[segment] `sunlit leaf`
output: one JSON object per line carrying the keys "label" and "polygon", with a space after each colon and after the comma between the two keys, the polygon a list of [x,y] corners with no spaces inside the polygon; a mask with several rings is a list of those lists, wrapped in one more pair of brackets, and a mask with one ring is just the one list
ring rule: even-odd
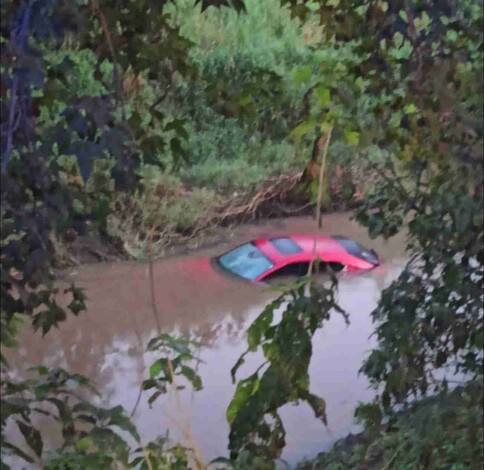
{"label": "sunlit leaf", "polygon": [[250,326],[247,332],[247,338],[250,351],[255,351],[265,333],[265,332],[272,322],[274,313],[274,305],[270,304],[269,306],[264,309],[264,310]]}
{"label": "sunlit leaf", "polygon": [[303,137],[310,133],[310,132],[314,131],[315,127],[315,119],[310,119],[307,121],[305,121],[301,123],[293,129],[289,135],[289,137],[296,141],[298,141]]}
{"label": "sunlit leaf", "polygon": [[305,67],[300,67],[294,74],[293,79],[294,83],[299,84],[305,83],[305,82],[309,81],[312,75],[313,71],[312,67],[310,66],[303,66]]}
{"label": "sunlit leaf", "polygon": [[358,145],[360,140],[360,133],[355,131],[347,131],[345,135],[346,141],[349,145],[354,146]]}
{"label": "sunlit leaf", "polygon": [[319,86],[314,89],[314,94],[317,99],[318,102],[321,106],[326,107],[330,105],[331,103],[331,93],[329,89],[325,87]]}
{"label": "sunlit leaf", "polygon": [[231,402],[227,410],[227,419],[229,423],[232,423],[240,409],[244,406],[252,394],[258,383],[259,379],[257,374],[253,374],[253,375],[245,379],[238,382],[236,390]]}

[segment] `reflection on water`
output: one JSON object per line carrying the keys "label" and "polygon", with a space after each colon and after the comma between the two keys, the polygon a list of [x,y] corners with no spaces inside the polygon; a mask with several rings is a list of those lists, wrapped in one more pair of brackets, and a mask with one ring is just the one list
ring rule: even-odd
{"label": "reflection on water", "polygon": [[[240,228],[232,242],[192,256],[168,259],[157,262],[154,267],[157,303],[164,329],[197,335],[202,341],[200,373],[205,389],[194,394],[189,391],[180,392],[181,410],[170,396],[158,400],[151,410],[143,397],[134,417],[143,439],[151,439],[169,429],[171,437],[182,436],[181,429],[188,419],[195,443],[207,460],[226,453],[228,430],[225,411],[234,391],[229,371],[245,348],[245,329],[275,294],[266,287],[224,277],[211,268],[207,258],[254,237],[297,232],[313,232],[315,223],[311,218],[304,217]],[[129,412],[136,401],[140,383],[147,374],[150,358],[143,354],[145,345],[156,332],[150,301],[147,265],[132,263],[118,263],[109,265],[83,266],[68,274],[68,278],[85,288],[89,300],[88,312],[77,318],[71,318],[43,339],[29,331],[24,332],[18,357],[12,359],[12,364],[24,367],[31,364],[58,366],[86,375],[96,382],[106,405],[122,404]],[[304,405],[285,407],[281,413],[286,426],[288,444],[282,457],[291,463],[313,456],[339,438],[354,430],[353,411],[358,402],[371,397],[364,377],[358,377],[358,370],[370,346],[371,323],[369,314],[375,306],[381,290],[401,270],[403,235],[388,243],[370,241],[363,230],[350,220],[345,213],[324,216],[322,232],[329,234],[344,234],[377,251],[383,260],[383,266],[362,275],[343,275],[340,279],[339,297],[341,306],[350,313],[350,326],[346,326],[342,318],[337,315],[315,335],[311,368],[311,391],[324,397],[327,403],[329,427],[325,428]],[[241,378],[253,370],[260,359],[256,354],[239,372]]]}

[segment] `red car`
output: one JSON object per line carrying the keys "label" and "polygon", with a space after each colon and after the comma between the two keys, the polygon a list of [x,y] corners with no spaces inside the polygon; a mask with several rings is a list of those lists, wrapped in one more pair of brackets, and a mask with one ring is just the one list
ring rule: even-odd
{"label": "red car", "polygon": [[[266,280],[275,275],[288,274],[304,275],[313,256],[315,235],[293,235],[274,238],[260,238],[239,246],[218,257],[212,259],[212,263],[217,267],[228,273],[253,282],[258,282]],[[372,250],[367,250],[355,241],[341,236],[324,236],[316,235],[316,243],[315,258],[321,260],[323,267],[330,265],[335,272],[343,269],[354,270],[367,270],[372,269],[379,265],[378,255]]]}

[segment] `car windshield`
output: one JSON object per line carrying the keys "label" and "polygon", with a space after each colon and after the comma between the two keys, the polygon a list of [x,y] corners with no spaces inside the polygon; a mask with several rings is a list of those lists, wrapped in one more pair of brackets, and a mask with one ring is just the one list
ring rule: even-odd
{"label": "car windshield", "polygon": [[248,243],[238,247],[231,251],[221,256],[218,260],[222,267],[248,280],[254,281],[262,274],[273,267],[275,265],[252,243]]}

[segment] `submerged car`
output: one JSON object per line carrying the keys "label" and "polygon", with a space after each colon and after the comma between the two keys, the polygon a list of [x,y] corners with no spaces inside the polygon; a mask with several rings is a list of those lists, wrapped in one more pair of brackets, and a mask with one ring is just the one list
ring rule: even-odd
{"label": "submerged car", "polygon": [[298,235],[271,238],[260,238],[241,245],[216,258],[212,258],[212,264],[225,272],[246,280],[254,282],[259,282],[267,280],[277,275],[304,275],[313,257],[321,261],[320,265],[323,269],[330,266],[333,271],[350,270],[368,270],[379,266],[379,259],[374,250],[368,250],[355,241],[342,236]]}

